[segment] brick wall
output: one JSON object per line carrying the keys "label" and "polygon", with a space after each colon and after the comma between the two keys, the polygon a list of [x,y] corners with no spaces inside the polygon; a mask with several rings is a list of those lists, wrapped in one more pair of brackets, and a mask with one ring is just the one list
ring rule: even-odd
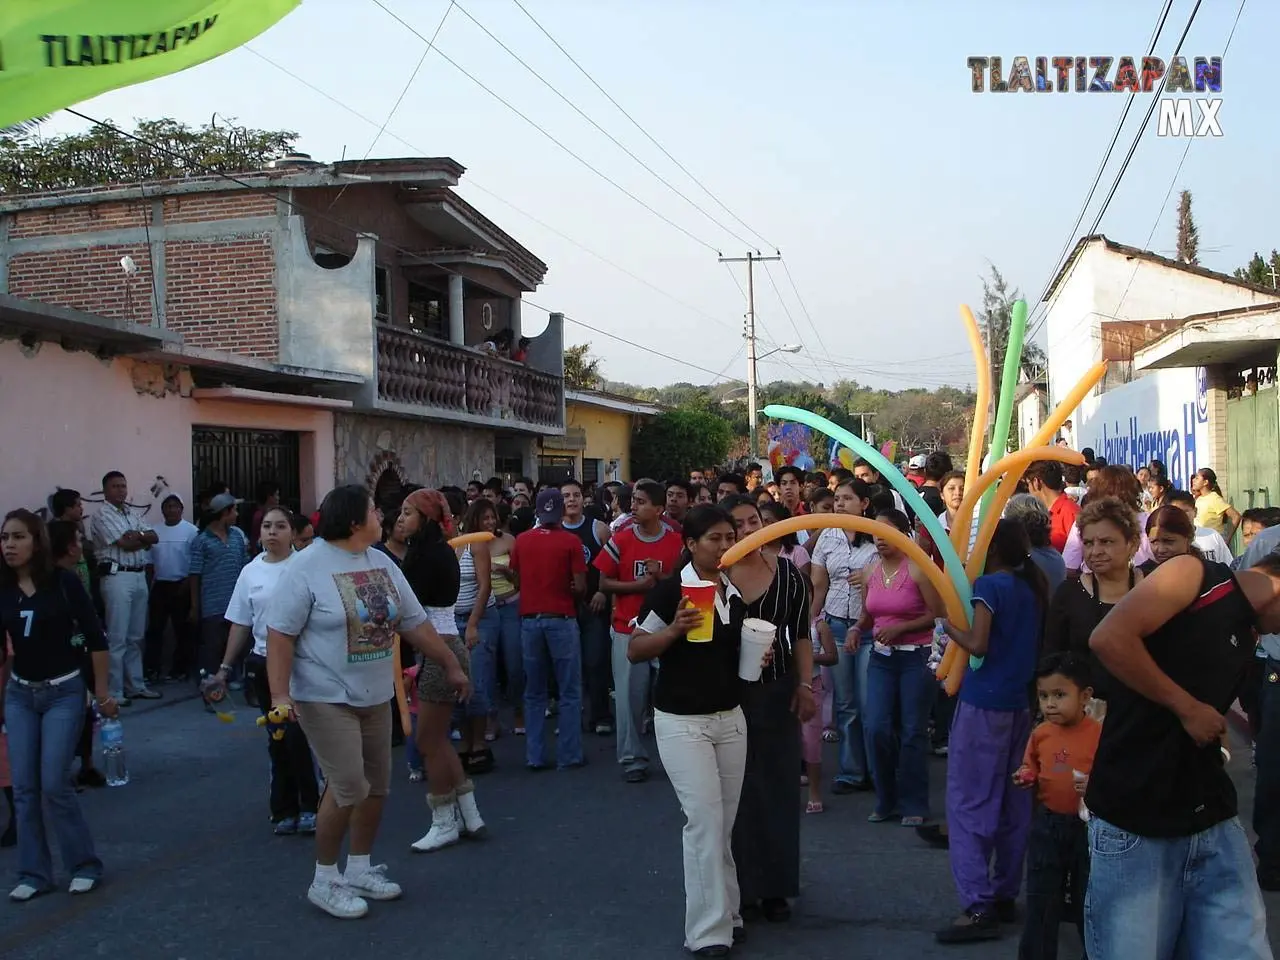
{"label": "brick wall", "polygon": [[278,355],[278,330],[276,310],[275,267],[270,236],[232,240],[168,242],[166,246],[166,312],[168,328],[182,334],[187,344],[204,348],[227,350],[273,361]]}
{"label": "brick wall", "polygon": [[[152,274],[148,247],[144,244],[91,247],[19,255],[12,258],[9,267],[9,293],[18,297],[50,303],[114,319],[150,325],[152,318]],[[120,265],[120,259],[127,255],[132,257],[139,267],[139,274],[127,278]]]}
{"label": "brick wall", "polygon": [[[67,249],[13,253],[9,265],[9,294],[146,325],[152,323],[152,267],[147,243],[97,245],[93,238],[97,232],[159,225],[151,219],[154,201],[146,199],[22,211],[10,217],[10,240],[66,236]],[[278,349],[274,256],[270,234],[261,233],[224,240],[166,240],[163,276],[154,279],[164,285],[166,327],[183,335],[188,345],[245,354],[259,359],[276,360]],[[196,194],[166,197],[163,204],[165,225],[271,216],[276,212],[275,196],[240,191],[223,194]],[[129,254],[139,266],[139,274],[128,280],[120,267],[120,258]]]}

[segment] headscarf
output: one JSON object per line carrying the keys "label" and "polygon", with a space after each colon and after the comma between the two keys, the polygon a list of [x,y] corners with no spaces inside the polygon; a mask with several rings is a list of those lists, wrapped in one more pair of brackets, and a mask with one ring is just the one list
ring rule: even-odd
{"label": "headscarf", "polygon": [[426,519],[437,523],[446,538],[452,538],[456,534],[452,512],[447,500],[440,491],[432,489],[419,489],[413,491],[406,497],[405,502],[413,507]]}

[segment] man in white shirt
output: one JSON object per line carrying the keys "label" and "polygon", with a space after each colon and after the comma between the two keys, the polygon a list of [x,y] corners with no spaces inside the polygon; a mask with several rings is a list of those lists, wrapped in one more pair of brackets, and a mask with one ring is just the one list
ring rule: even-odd
{"label": "man in white shirt", "polygon": [[110,471],[102,479],[102,490],[105,502],[91,521],[91,536],[101,579],[101,593],[105,609],[110,658],[109,692],[121,706],[127,706],[131,698],[158,699],[162,694],[147,687],[143,671],[142,650],[148,619],[148,588],[146,570],[150,562],[149,548],[158,543],[158,537],[148,524],[129,508],[127,479],[118,471]]}
{"label": "man in white shirt", "polygon": [[162,503],[160,508],[165,523],[155,530],[158,541],[150,550],[154,573],[149,602],[150,619],[143,659],[145,674],[149,683],[158,681],[163,671],[163,655],[166,630],[171,624],[175,641],[168,679],[184,680],[190,677],[195,667],[195,637],[190,617],[191,611],[189,577],[191,543],[199,532],[197,527],[183,517],[185,505],[179,494],[169,494]]}

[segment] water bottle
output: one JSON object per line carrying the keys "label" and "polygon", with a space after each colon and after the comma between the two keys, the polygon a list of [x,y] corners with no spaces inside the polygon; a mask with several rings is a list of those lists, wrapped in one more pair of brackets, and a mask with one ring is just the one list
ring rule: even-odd
{"label": "water bottle", "polygon": [[123,740],[123,727],[118,718],[104,718],[100,723],[99,734],[102,747],[103,761],[103,769],[108,787],[119,787],[129,783]]}

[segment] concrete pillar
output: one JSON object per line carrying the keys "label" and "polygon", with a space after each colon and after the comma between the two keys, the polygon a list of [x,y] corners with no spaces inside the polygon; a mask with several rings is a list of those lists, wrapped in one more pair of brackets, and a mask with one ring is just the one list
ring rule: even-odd
{"label": "concrete pillar", "polygon": [[1216,365],[1207,368],[1207,387],[1206,391],[1208,450],[1197,453],[1194,464],[1188,464],[1188,475],[1185,479],[1189,487],[1191,472],[1202,467],[1211,467],[1218,475],[1220,484],[1225,488],[1230,484],[1231,466],[1228,462],[1228,440],[1227,407],[1228,390],[1231,380],[1231,371],[1229,367]]}
{"label": "concrete pillar", "polygon": [[509,318],[509,325],[512,333],[513,341],[513,346],[517,342],[522,335],[521,316],[521,309],[522,301],[520,297],[516,297],[510,299]]}
{"label": "concrete pillar", "polygon": [[465,345],[464,305],[464,284],[462,276],[457,274],[451,274],[449,278],[448,297],[449,332],[450,343],[460,346]]}

